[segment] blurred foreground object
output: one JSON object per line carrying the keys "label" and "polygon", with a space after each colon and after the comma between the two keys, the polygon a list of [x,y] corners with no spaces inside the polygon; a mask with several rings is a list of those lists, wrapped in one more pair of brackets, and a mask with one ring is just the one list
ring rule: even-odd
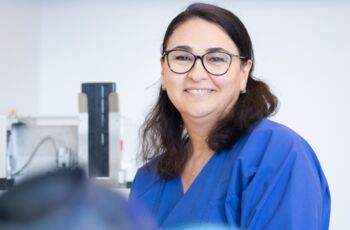
{"label": "blurred foreground object", "polygon": [[135,208],[134,204],[129,203],[116,193],[98,185],[93,183],[85,177],[84,171],[78,168],[73,170],[64,169],[52,173],[31,178],[22,182],[3,194],[0,198],[0,229],[62,229],[66,230],[75,229],[116,229],[131,230],[156,229],[154,223],[146,213],[141,212],[140,207]]}

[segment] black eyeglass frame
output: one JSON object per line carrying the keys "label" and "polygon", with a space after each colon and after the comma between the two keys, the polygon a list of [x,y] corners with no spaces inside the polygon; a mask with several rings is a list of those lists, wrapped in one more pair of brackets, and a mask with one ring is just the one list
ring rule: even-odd
{"label": "black eyeglass frame", "polygon": [[[183,74],[187,73],[192,70],[193,67],[195,66],[197,59],[200,59],[203,67],[209,74],[216,76],[221,76],[227,73],[231,65],[233,57],[236,57],[240,59],[245,61],[249,59],[245,57],[227,52],[221,51],[211,51],[206,53],[202,55],[196,55],[191,52],[186,50],[176,49],[171,49],[173,50],[164,51],[162,57],[167,59],[167,64],[170,70],[174,73],[179,74]],[[207,54],[211,54],[209,53],[220,53],[227,54],[230,58],[229,64],[225,72],[221,74],[214,74],[212,73],[205,67],[203,59]],[[192,66],[187,71],[183,72],[177,72],[172,69],[169,63],[169,53],[173,52],[174,51],[183,51],[193,55],[194,59]]]}

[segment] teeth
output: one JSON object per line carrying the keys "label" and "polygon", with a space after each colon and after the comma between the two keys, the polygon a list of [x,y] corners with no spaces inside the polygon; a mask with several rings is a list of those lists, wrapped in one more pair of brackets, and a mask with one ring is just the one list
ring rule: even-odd
{"label": "teeth", "polygon": [[189,93],[196,94],[203,94],[211,92],[211,90],[207,89],[191,89],[187,90]]}

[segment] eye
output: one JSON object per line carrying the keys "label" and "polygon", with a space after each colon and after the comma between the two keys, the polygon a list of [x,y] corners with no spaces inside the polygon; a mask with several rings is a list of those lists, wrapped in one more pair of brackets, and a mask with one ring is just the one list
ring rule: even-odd
{"label": "eye", "polygon": [[192,62],[194,58],[192,54],[186,51],[178,50],[174,50],[169,53],[169,57],[170,61],[178,63],[188,63]]}
{"label": "eye", "polygon": [[191,56],[187,55],[176,55],[174,58],[174,60],[179,61],[191,61],[192,60]]}
{"label": "eye", "polygon": [[222,53],[219,52],[215,53],[209,53],[205,56],[205,60],[209,63],[216,64],[224,63],[228,63],[230,59],[229,55],[225,53]]}
{"label": "eye", "polygon": [[207,59],[209,60],[207,61],[214,62],[225,62],[225,60],[221,57],[211,57]]}

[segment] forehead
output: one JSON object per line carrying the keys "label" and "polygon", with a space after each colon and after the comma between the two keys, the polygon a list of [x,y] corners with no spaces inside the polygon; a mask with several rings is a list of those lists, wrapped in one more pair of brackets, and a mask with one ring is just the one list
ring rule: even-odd
{"label": "forehead", "polygon": [[233,41],[223,29],[219,26],[213,23],[204,20],[199,18],[194,18],[189,20],[178,26],[174,31],[170,37],[167,46],[167,51],[177,46],[184,45],[190,46],[194,52],[202,52],[208,48],[219,47],[231,52],[237,53],[238,49]]}

